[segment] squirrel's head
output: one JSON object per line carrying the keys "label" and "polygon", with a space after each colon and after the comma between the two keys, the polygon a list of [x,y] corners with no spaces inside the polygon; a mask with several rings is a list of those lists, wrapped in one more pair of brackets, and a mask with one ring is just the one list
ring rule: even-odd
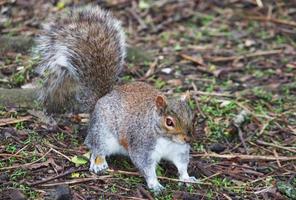
{"label": "squirrel's head", "polygon": [[194,115],[192,111],[188,105],[188,101],[189,95],[187,95],[178,99],[176,98],[167,98],[161,95],[158,95],[155,100],[157,110],[160,116],[161,116],[160,121],[160,126],[166,137],[168,137],[174,141],[180,143],[184,143],[189,142],[193,134],[194,130],[194,123],[195,119]]}

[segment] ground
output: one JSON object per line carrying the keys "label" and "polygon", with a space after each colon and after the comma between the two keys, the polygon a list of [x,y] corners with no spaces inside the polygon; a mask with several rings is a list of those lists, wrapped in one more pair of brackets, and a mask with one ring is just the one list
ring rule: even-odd
{"label": "ground", "polygon": [[[197,177],[199,182],[187,187],[176,181],[176,170],[170,163],[162,162],[156,170],[166,188],[164,192],[157,196],[148,190],[143,179],[128,159],[123,157],[109,157],[110,170],[105,174],[97,176],[88,172],[87,150],[83,143],[86,133],[87,115],[83,114],[76,115],[62,114],[53,116],[56,124],[49,121],[49,117],[44,115],[33,101],[29,107],[17,107],[2,105],[0,109],[0,199],[14,199],[21,197],[32,199],[54,199],[54,195],[69,194],[69,190],[74,199],[244,199],[296,199],[296,96],[296,4],[293,0],[287,1],[236,0],[186,1],[149,1],[110,0],[106,1],[95,1],[103,7],[110,10],[122,21],[128,40],[129,52],[122,81],[142,80],[149,83],[167,94],[176,95],[191,91],[190,107],[198,114],[192,147],[189,174]],[[0,0],[1,11],[0,24],[1,37],[0,56],[0,87],[5,88],[20,88],[24,90],[37,85],[38,79],[34,70],[37,64],[30,53],[34,47],[34,37],[40,33],[41,25],[50,17],[63,12],[73,6],[84,5],[90,2],[73,0],[49,1]]]}

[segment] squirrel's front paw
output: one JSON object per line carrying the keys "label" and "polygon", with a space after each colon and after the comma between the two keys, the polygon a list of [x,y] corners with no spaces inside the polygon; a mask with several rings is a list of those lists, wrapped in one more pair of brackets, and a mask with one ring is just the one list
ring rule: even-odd
{"label": "squirrel's front paw", "polygon": [[149,189],[150,189],[156,194],[158,194],[162,192],[165,188],[164,186],[163,186],[158,182],[153,184],[148,184]]}
{"label": "squirrel's front paw", "polygon": [[[198,179],[193,176],[186,178],[181,178],[180,180],[185,182],[187,183],[185,183],[187,187],[191,185],[191,183],[197,183],[198,181]],[[180,186],[182,183],[179,183]]]}
{"label": "squirrel's front paw", "polygon": [[91,162],[89,170],[97,174],[101,173],[107,170],[108,169],[108,165],[105,159],[105,158],[97,156],[95,160],[91,160]]}
{"label": "squirrel's front paw", "polygon": [[194,183],[198,182],[198,179],[193,176],[189,177],[188,179],[184,179],[183,181],[190,182],[190,183]]}

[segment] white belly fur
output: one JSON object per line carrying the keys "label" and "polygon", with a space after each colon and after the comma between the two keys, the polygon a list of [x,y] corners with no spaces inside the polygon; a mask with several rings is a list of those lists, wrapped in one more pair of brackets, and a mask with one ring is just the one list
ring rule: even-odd
{"label": "white belly fur", "polygon": [[118,139],[112,134],[106,134],[105,143],[106,141],[108,151],[108,155],[116,154],[120,154],[127,155],[127,152],[121,144],[120,146]]}
{"label": "white belly fur", "polygon": [[152,154],[152,159],[155,159],[158,163],[161,159],[170,160],[175,160],[174,158],[178,156],[179,156],[180,153],[183,153],[189,150],[189,145],[185,143],[183,144],[174,142],[166,138],[158,138],[157,141],[155,148]]}

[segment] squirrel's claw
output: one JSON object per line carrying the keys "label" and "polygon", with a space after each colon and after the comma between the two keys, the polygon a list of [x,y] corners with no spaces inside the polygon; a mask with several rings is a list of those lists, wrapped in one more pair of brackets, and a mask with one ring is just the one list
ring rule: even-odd
{"label": "squirrel's claw", "polygon": [[198,182],[198,179],[193,176],[190,177],[186,180],[184,181],[186,181],[194,183]]}
{"label": "squirrel's claw", "polygon": [[[187,182],[185,183],[187,187],[191,185],[191,183],[197,183],[198,181],[198,179],[193,176],[183,179],[179,179],[182,181]],[[182,183],[179,183],[179,185],[182,185]]]}
{"label": "squirrel's claw", "polygon": [[155,194],[159,194],[166,188],[159,183],[156,184],[152,185],[148,185],[149,189],[151,189]]}

